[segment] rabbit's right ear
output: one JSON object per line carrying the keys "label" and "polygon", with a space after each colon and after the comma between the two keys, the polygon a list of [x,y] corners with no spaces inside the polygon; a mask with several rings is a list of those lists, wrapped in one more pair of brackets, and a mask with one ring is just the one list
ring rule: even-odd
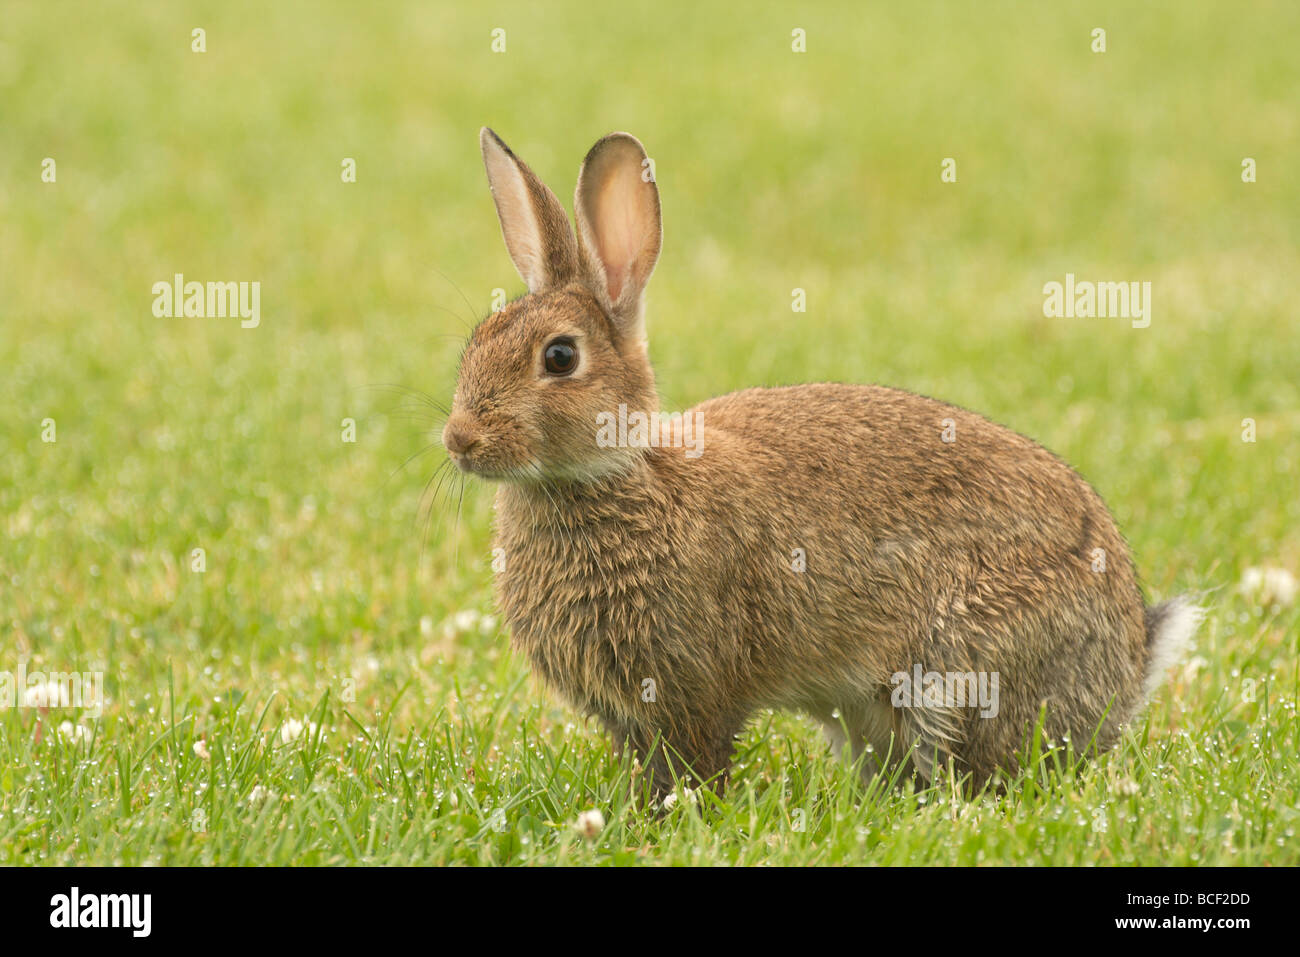
{"label": "rabbit's right ear", "polygon": [[564,284],[577,276],[579,262],[575,236],[564,211],[557,198],[493,131],[484,126],[480,133],[480,143],[490,188],[496,205],[506,246],[514,265],[532,293]]}

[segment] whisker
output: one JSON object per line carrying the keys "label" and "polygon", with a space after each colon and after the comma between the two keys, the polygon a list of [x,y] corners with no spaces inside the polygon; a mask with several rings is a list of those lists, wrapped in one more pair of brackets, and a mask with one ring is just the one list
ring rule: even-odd
{"label": "whisker", "polygon": [[439,447],[441,443],[435,442],[427,445],[410,456],[390,475],[386,483],[407,467],[411,462],[432,450]]}
{"label": "whisker", "polygon": [[446,414],[433,411],[419,410],[398,410],[393,413],[387,414],[386,417],[399,420],[415,422],[441,423],[446,421],[448,417]]}
{"label": "whisker", "polygon": [[357,387],[360,390],[380,391],[389,392],[404,396],[420,396],[424,394],[420,391],[399,383],[378,382],[380,383],[371,383]]}
{"label": "whisker", "polygon": [[464,498],[465,484],[463,475],[460,482],[460,492],[457,505],[455,529],[453,533],[455,542],[454,563],[459,565],[459,525]]}
{"label": "whisker", "polygon": [[418,522],[421,511],[424,517],[419,558],[419,566],[423,568],[427,547],[429,530],[432,519],[437,490],[428,501],[428,506],[424,507],[425,497],[437,478],[439,489],[450,473],[445,468],[452,465],[451,459],[445,459],[430,476],[421,493],[416,516]]}
{"label": "whisker", "polygon": [[[431,477],[430,482],[436,477],[437,481],[432,493],[428,498],[427,505],[423,510],[424,518],[423,529],[421,537],[421,564],[426,553],[433,516],[444,490],[449,494],[455,486],[459,471],[448,459],[443,461],[443,466],[448,466],[445,471],[440,465],[439,473]],[[422,494],[420,503],[424,504],[424,495]],[[426,492],[430,486],[426,485]],[[441,527],[445,528],[445,521]]]}
{"label": "whisker", "polygon": [[[467,330],[472,333],[473,323],[466,323],[464,316],[444,306],[434,303],[433,308],[446,313],[454,318],[459,322],[466,326]],[[456,337],[454,334],[440,334],[450,338]]]}
{"label": "whisker", "polygon": [[451,465],[450,459],[444,459],[430,475],[421,492],[417,503],[416,522],[431,511],[431,503],[429,509],[425,509],[425,500],[431,487],[441,474],[442,478],[446,478],[446,468]]}
{"label": "whisker", "polygon": [[473,324],[478,322],[478,318],[477,311],[473,305],[458,285],[448,276],[436,267],[430,267],[455,289],[458,294],[465,303],[469,311],[471,318],[471,331]]}
{"label": "whisker", "polygon": [[398,407],[381,414],[394,417],[398,416],[419,414],[431,417],[438,416],[446,418],[448,413],[444,410],[435,408],[427,405],[420,406],[402,407]]}
{"label": "whisker", "polygon": [[[435,489],[433,497],[430,503],[430,507],[433,507],[442,491],[446,480],[455,476],[457,470],[453,468],[443,475],[439,481]],[[449,491],[451,486],[447,486]]]}
{"label": "whisker", "polygon": [[437,410],[445,415],[449,415],[449,408],[444,404],[422,390],[395,383],[377,383],[362,387],[374,391],[379,391],[415,400],[423,405]]}

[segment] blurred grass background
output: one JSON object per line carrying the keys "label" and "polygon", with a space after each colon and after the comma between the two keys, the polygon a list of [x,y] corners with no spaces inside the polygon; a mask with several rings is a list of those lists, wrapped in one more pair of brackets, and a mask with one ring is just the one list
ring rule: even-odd
{"label": "blurred grass background", "polygon": [[[490,488],[472,485],[423,524],[419,498],[440,450],[391,473],[432,439],[381,383],[450,396],[461,338],[497,289],[524,291],[505,254],[477,149],[477,129],[490,124],[570,206],[579,161],[593,141],[614,128],[635,132],[653,156],[664,203],[665,249],[650,288],[647,326],[666,408],[751,385],[823,380],[887,383],[970,407],[1037,439],[1072,462],[1108,499],[1154,598],[1190,588],[1215,590],[1217,609],[1201,640],[1205,671],[1176,686],[1164,726],[1217,728],[1241,680],[1283,681],[1294,705],[1296,612],[1254,606],[1231,591],[1245,566],[1300,567],[1300,385],[1295,282],[1300,273],[1300,65],[1293,54],[1300,13],[1295,3],[993,3],[680,5],[232,3],[15,2],[0,28],[0,669],[104,667],[111,697],[79,785],[33,741],[31,714],[0,715],[9,773],[0,784],[0,860],[228,860],[264,848],[236,823],[198,833],[177,809],[294,769],[274,748],[226,782],[192,780],[158,808],[156,736],[211,739],[232,701],[252,717],[231,736],[254,747],[258,712],[269,702],[269,723],[323,706],[336,741],[354,733],[340,709],[391,721],[395,738],[433,742],[444,724],[479,728],[511,721],[612,768],[598,734],[532,685],[497,627],[456,624],[457,611],[491,612]],[[1042,285],[1069,272],[1082,279],[1151,281],[1154,312],[1147,330],[1116,319],[1044,319]],[[155,319],[151,286],[180,272],[188,279],[261,282],[262,325],[247,331],[234,319]],[[398,827],[428,828],[407,859],[438,860],[446,786],[430,779]],[[1056,860],[1143,859],[1165,840],[1110,832],[1116,847],[1064,842]],[[267,855],[280,860],[369,859],[322,822],[313,841]],[[1238,780],[1276,818],[1275,790],[1296,792],[1294,768]],[[785,716],[776,725],[806,762],[820,762],[816,733]],[[899,858],[917,863],[973,860],[970,846],[940,842]],[[445,742],[425,768],[462,782],[465,758]],[[508,728],[479,757],[521,746]],[[158,827],[125,836],[117,812]],[[1242,158],[1258,160],[1258,183],[1241,182]],[[939,181],[943,158],[957,159],[957,183]],[[1107,29],[1107,53],[1090,51],[1092,28]],[[793,288],[807,290],[808,312],[791,313]],[[189,572],[194,547],[206,549],[207,572]],[[343,158],[356,159],[357,183],[340,182]],[[1258,442],[1240,441],[1244,417],[1258,422]],[[791,52],[793,28],[807,30],[807,53]],[[57,183],[40,181],[44,157],[57,161]],[[193,28],[205,29],[207,53],[190,52]],[[343,419],[357,420],[357,443],[341,442]],[[41,442],[43,419],[57,421],[57,443]],[[506,53],[491,52],[492,29],[506,30]],[[111,814],[99,791],[126,796]],[[1252,709],[1243,735],[1267,727]]]}

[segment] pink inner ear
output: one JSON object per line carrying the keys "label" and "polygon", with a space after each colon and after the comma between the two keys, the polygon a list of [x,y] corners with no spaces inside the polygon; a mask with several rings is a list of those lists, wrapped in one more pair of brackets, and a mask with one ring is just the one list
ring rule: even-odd
{"label": "pink inner ear", "polygon": [[638,188],[643,185],[638,170],[621,169],[614,173],[599,192],[595,228],[610,301],[617,301],[629,277],[632,265],[643,244],[644,222]]}

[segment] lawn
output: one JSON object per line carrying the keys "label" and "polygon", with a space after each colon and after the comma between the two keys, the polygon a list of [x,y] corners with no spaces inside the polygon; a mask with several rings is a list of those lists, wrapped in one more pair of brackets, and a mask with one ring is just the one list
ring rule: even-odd
{"label": "lawn", "polygon": [[[1241,588],[1247,568],[1300,571],[1300,167],[1300,7],[1288,2],[811,4],[470,4],[15,2],[6,4],[0,42],[0,673],[102,672],[103,708],[0,707],[0,864],[194,864],[1294,864],[1300,863],[1299,609],[1285,587]],[[493,608],[490,486],[426,482],[442,460],[434,401],[450,398],[463,337],[498,295],[524,292],[504,249],[477,145],[479,126],[491,125],[570,206],[579,160],[599,135],[625,128],[647,144],[663,198],[664,252],[649,288],[647,324],[665,409],[748,386],[825,380],[886,383],[969,407],[1038,440],[1074,465],[1105,497],[1132,546],[1150,601],[1198,590],[1211,609],[1194,648],[1120,748],[1079,769],[1050,749],[1004,796],[962,800],[951,786],[863,789],[807,718],[764,713],[739,739],[732,788],[653,815],[630,800],[629,771],[599,731],[532,679]],[[1151,282],[1151,320],[1044,317],[1045,283],[1086,280]],[[260,320],[156,316],[154,287],[174,278],[260,283]],[[606,822],[593,838],[573,826],[591,808]]]}

